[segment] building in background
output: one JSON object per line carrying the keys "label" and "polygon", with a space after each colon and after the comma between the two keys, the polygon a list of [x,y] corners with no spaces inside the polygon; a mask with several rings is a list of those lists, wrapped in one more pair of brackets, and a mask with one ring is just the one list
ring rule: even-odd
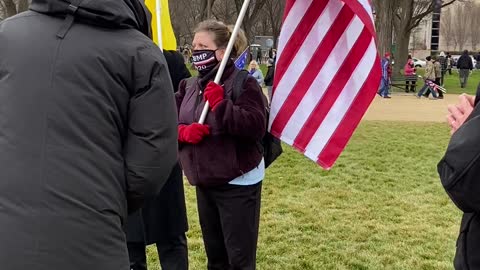
{"label": "building in background", "polygon": [[[470,3],[462,2],[457,2],[443,9],[442,8],[440,38],[439,51],[447,51],[458,52],[466,49],[470,51],[476,51],[480,50],[480,36],[477,31],[480,27],[480,0],[475,0]],[[420,23],[418,27],[413,30],[410,39],[410,52],[415,56],[419,58],[424,58],[430,54],[432,26],[432,16],[427,16]]]}

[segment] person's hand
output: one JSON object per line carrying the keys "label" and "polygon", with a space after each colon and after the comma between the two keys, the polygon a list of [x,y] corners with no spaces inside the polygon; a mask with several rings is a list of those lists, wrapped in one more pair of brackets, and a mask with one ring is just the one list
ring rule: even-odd
{"label": "person's hand", "polygon": [[206,87],[204,92],[204,96],[205,100],[209,102],[209,104],[214,112],[215,108],[218,104],[219,103],[224,100],[224,91],[223,87],[219,85],[214,82],[209,82]]}
{"label": "person's hand", "polygon": [[207,125],[205,125],[197,123],[194,123],[190,125],[179,125],[178,128],[178,138],[179,142],[193,144],[197,144],[202,141],[204,137],[209,135],[210,133],[210,127]]}
{"label": "person's hand", "polygon": [[474,108],[475,97],[470,95],[463,94],[459,96],[459,103],[455,105],[449,105],[448,108],[449,113],[447,116],[447,121],[451,129],[451,134],[454,134],[471,114]]}

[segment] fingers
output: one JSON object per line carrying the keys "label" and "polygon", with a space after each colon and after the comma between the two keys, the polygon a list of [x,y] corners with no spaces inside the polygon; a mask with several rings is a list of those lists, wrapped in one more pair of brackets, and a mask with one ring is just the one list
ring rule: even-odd
{"label": "fingers", "polygon": [[451,126],[453,130],[456,130],[454,131],[458,130],[463,123],[463,121],[454,121]]}
{"label": "fingers", "polygon": [[[457,108],[463,112],[468,111],[472,108],[473,108],[473,105],[471,103],[471,99],[466,95],[462,95],[460,96],[459,97],[459,104],[457,104]],[[474,98],[473,101],[474,103]]]}
{"label": "fingers", "polygon": [[460,100],[465,99],[469,102],[472,107],[474,106],[475,101],[475,97],[476,96],[470,95],[463,93],[463,94],[459,96],[459,98]]}
{"label": "fingers", "polygon": [[466,97],[469,101],[470,105],[473,107],[475,103],[476,97],[471,95],[467,95]]}
{"label": "fingers", "polygon": [[453,126],[456,120],[453,116],[452,118],[452,115],[448,115],[447,118],[447,122],[450,127],[454,127]]}
{"label": "fingers", "polygon": [[456,120],[462,118],[462,117],[464,113],[459,109],[457,105],[449,105],[448,108],[448,110],[451,116]]}

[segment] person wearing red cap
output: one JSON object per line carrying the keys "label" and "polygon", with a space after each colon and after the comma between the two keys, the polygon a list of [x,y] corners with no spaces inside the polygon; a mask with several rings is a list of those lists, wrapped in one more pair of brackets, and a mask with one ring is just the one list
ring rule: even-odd
{"label": "person wearing red cap", "polygon": [[388,51],[387,53],[386,51],[385,56],[381,61],[382,73],[381,87],[378,93],[381,97],[386,98],[392,98],[388,95],[389,89],[389,85],[391,74],[392,73],[390,61],[391,55]]}

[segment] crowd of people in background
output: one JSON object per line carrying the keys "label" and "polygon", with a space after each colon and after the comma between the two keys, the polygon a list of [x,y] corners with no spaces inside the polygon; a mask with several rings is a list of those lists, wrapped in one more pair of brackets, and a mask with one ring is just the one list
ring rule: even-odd
{"label": "crowd of people in background", "polygon": [[[392,81],[393,66],[394,62],[389,52],[385,53],[381,61],[381,72],[382,70],[381,82],[377,93],[380,97],[388,99],[391,98],[390,94],[392,86],[403,85],[406,93],[416,93],[417,78],[423,79],[424,84],[418,93],[415,94],[418,98],[427,97],[432,93],[433,99],[443,99],[443,94],[445,90],[445,75],[452,75],[452,70],[454,66],[458,70],[460,87],[467,88],[469,77],[473,70],[480,68],[480,53],[472,57],[466,49],[457,60],[448,52],[441,52],[437,55],[427,56],[424,67],[425,70],[423,76],[417,75],[417,67],[422,66],[416,63],[412,56],[409,53],[405,66],[403,67],[401,75],[403,75],[405,81],[399,84],[397,83],[393,84]],[[474,58],[476,62],[474,64]]]}

